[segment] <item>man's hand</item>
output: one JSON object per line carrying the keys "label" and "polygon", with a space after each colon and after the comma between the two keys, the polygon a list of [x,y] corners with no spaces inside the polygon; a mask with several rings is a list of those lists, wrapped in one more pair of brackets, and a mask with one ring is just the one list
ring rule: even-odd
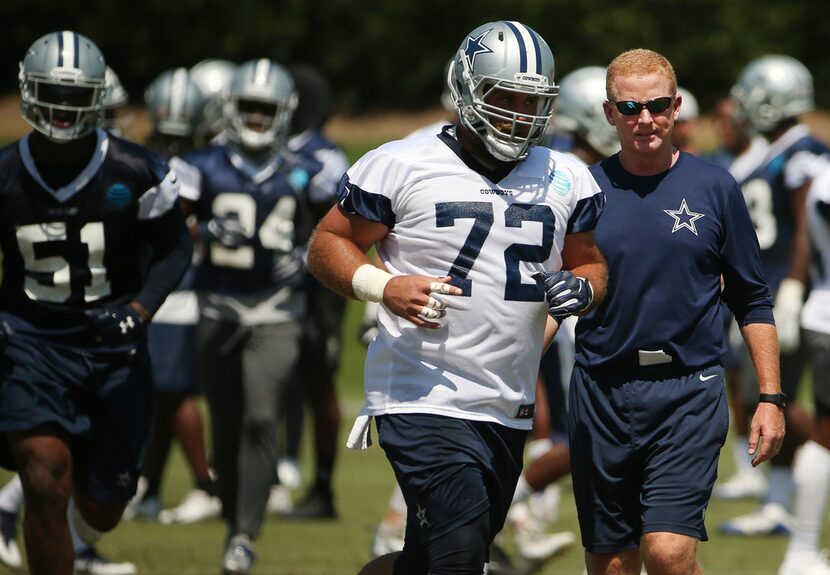
{"label": "man's hand", "polygon": [[780,351],[785,354],[795,351],[798,347],[800,339],[800,318],[804,295],[804,284],[795,278],[785,278],[781,283],[777,292],[773,311],[778,337]]}
{"label": "man's hand", "polygon": [[137,343],[143,335],[146,328],[145,322],[136,308],[129,304],[120,306],[87,311],[87,316],[92,326],[96,343],[103,345],[117,346]]}
{"label": "man's hand", "polygon": [[560,321],[571,315],[577,314],[589,308],[593,300],[593,290],[589,281],[585,278],[573,275],[570,271],[562,270],[555,272],[540,272],[534,275],[534,279],[542,285],[549,308],[548,312],[555,320]]}
{"label": "man's hand", "polygon": [[752,461],[752,466],[757,466],[776,455],[781,447],[785,432],[785,423],[783,410],[774,404],[761,402],[758,406],[752,419],[748,447],[748,453],[755,456]]}
{"label": "man's hand", "polygon": [[443,296],[458,296],[463,294],[461,289],[450,284],[451,277],[436,278],[427,276],[406,275],[408,276],[396,276],[389,280],[384,289],[383,302],[390,311],[420,327],[432,329],[440,328],[441,324],[429,320],[444,318],[446,314],[447,303]]}
{"label": "man's hand", "polygon": [[215,241],[219,243],[224,247],[232,249],[237,248],[245,242],[247,238],[245,230],[237,216],[226,216],[224,217],[216,217],[206,222],[199,224],[198,229],[198,235],[200,239],[208,243]]}

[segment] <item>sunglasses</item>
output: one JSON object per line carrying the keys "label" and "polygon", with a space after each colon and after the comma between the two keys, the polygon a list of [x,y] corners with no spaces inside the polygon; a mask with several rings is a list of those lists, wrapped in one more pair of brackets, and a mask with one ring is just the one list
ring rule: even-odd
{"label": "sunglasses", "polygon": [[630,100],[612,102],[620,114],[628,116],[634,116],[639,115],[644,108],[648,110],[650,114],[656,114],[665,111],[671,104],[675,96],[668,96],[655,98],[646,102],[641,102]]}

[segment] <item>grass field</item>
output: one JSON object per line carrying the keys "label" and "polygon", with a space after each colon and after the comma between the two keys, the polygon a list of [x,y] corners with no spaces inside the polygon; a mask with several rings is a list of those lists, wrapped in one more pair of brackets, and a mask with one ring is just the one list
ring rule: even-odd
{"label": "grass field", "polygon": [[[336,521],[288,522],[272,516],[268,519],[257,547],[258,559],[255,569],[257,575],[340,575],[354,573],[369,559],[369,546],[373,531],[384,510],[393,485],[393,477],[381,450],[376,446],[364,452],[341,451],[335,481],[337,505],[341,517]],[[218,574],[225,531],[219,519],[200,524],[187,526],[164,526],[156,523],[124,522],[100,543],[100,551],[114,559],[134,561],[142,575]],[[774,575],[784,553],[787,540],[780,538],[737,539],[719,535],[716,527],[729,517],[753,510],[753,502],[715,502],[710,507],[706,518],[711,540],[700,547],[700,560],[707,575]],[[344,416],[340,444],[344,444],[345,436],[362,400],[362,365],[364,352],[355,337],[361,311],[360,304],[350,303],[344,328],[342,365],[338,381]],[[176,447],[167,469],[162,495],[165,506],[174,506],[190,488],[190,481],[180,453]],[[545,567],[540,574],[577,575],[582,574],[582,553],[578,546]],[[563,485],[563,501],[557,530],[578,531],[570,484],[567,480]],[[346,149],[352,160],[373,146],[371,142],[357,142]],[[725,477],[732,473],[731,458],[723,457],[720,476]],[[305,477],[309,477],[311,456],[304,458]],[[0,483],[4,483],[11,475],[0,471]],[[823,543],[828,546],[828,529],[825,528]]]}
{"label": "grass field", "polygon": [[[258,559],[254,573],[264,575],[341,575],[355,573],[369,558],[369,546],[373,531],[384,510],[393,485],[393,478],[380,448],[374,446],[366,452],[356,452],[343,449],[340,455],[335,484],[339,517],[337,521],[290,522],[273,517],[268,519],[257,547]],[[136,563],[142,575],[218,574],[225,528],[219,520],[213,520],[201,524],[185,526],[168,526],[144,522],[124,522],[101,542],[99,550],[111,557]],[[719,535],[717,525],[729,517],[752,510],[753,502],[723,502],[713,501],[706,518],[712,540],[700,546],[700,559],[707,575],[774,575],[783,556],[786,540],[782,538],[739,539]],[[360,404],[363,352],[355,337],[361,309],[359,304],[350,304],[344,328],[344,346],[343,361],[338,383],[344,411],[344,428],[341,432],[341,443]],[[180,452],[175,448],[163,485],[162,497],[166,506],[174,506],[191,486]],[[540,573],[547,575],[579,575],[582,571],[582,552],[575,548],[545,567]],[[578,530],[569,482],[564,482],[560,523],[556,524],[555,530]],[[721,478],[731,473],[730,457],[723,457]],[[310,457],[304,457],[305,477],[309,476]],[[8,475],[3,473],[0,478],[4,482]]]}

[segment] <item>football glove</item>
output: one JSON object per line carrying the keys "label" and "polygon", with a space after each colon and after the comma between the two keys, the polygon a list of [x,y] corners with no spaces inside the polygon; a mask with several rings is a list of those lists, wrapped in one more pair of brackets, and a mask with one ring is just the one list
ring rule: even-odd
{"label": "football glove", "polygon": [[240,247],[247,239],[245,231],[238,217],[232,216],[226,216],[224,217],[216,217],[206,222],[201,223],[198,228],[200,239],[206,242],[218,242],[224,247],[232,249]]}
{"label": "football glove", "polygon": [[358,332],[358,338],[363,345],[368,346],[377,336],[379,332],[377,316],[380,304],[376,302],[366,302],[364,310],[364,314]]}
{"label": "football glove", "polygon": [[589,281],[585,278],[577,276],[565,269],[555,272],[542,271],[534,275],[534,279],[542,285],[549,308],[548,313],[555,319],[560,322],[567,317],[585,310],[590,306],[593,300],[593,290]]}
{"label": "football glove", "polygon": [[92,326],[96,343],[103,345],[115,346],[135,344],[142,338],[146,327],[138,311],[129,304],[120,306],[91,310],[87,311],[87,316]]}
{"label": "football glove", "polygon": [[798,348],[800,340],[800,318],[804,297],[804,284],[795,278],[785,278],[781,283],[777,292],[773,311],[779,342],[779,349],[781,353],[786,354],[791,353]]}

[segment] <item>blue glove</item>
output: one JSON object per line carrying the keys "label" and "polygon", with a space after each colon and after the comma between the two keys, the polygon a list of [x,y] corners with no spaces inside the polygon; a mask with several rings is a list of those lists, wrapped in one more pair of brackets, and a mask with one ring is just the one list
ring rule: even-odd
{"label": "blue glove", "polygon": [[589,281],[585,278],[573,275],[570,271],[561,270],[556,272],[539,272],[533,276],[543,287],[549,307],[548,313],[555,319],[560,322],[567,317],[585,310],[590,306],[593,300],[593,290]]}
{"label": "blue glove", "polygon": [[223,217],[216,217],[199,225],[198,231],[200,239],[206,242],[211,242],[215,241],[227,248],[237,248],[244,244],[247,238],[245,231],[238,217],[234,216],[225,216]]}
{"label": "blue glove", "polygon": [[86,314],[92,326],[95,340],[98,344],[114,346],[136,344],[142,337],[146,327],[138,311],[132,305],[126,304],[121,306],[86,311]]}

